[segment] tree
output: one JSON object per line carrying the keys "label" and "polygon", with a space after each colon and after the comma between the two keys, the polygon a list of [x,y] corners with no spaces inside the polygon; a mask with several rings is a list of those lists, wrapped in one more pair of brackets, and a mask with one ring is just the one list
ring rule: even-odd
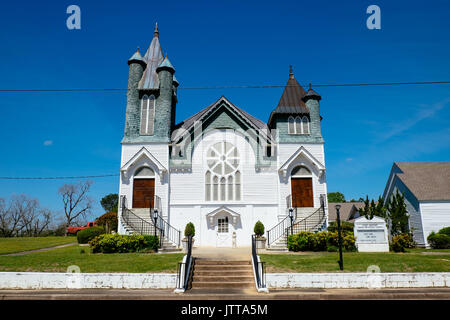
{"label": "tree", "polygon": [[364,202],[364,207],[358,209],[360,216],[364,216],[368,219],[370,220],[375,216],[381,217],[383,218],[387,218],[386,207],[385,207],[383,198],[380,195],[376,204],[373,199],[369,201],[368,195],[366,195],[366,199],[362,202]]}
{"label": "tree", "polygon": [[407,208],[404,199],[404,195],[397,190],[395,194],[392,197],[387,203],[386,208],[388,212],[388,216],[390,220],[391,226],[391,235],[394,236],[403,233],[409,233],[409,217],[407,213]]}
{"label": "tree", "polygon": [[339,192],[332,192],[327,194],[328,202],[331,203],[342,202],[346,202],[344,194],[343,194]]}
{"label": "tree", "polygon": [[87,181],[70,184],[65,184],[59,188],[58,193],[61,195],[64,206],[64,211],[66,223],[66,227],[70,226],[73,222],[80,218],[85,218],[91,212],[93,200],[87,195],[93,182]]}
{"label": "tree", "polygon": [[0,236],[4,237],[25,236],[38,236],[44,233],[48,228],[52,218],[52,213],[47,209],[41,208],[38,200],[29,197],[23,194],[19,195],[13,195],[10,200],[7,206],[4,199],[0,199]]}
{"label": "tree", "polygon": [[100,200],[101,205],[106,212],[118,212],[118,198],[119,200],[118,194],[109,194],[104,197]]}

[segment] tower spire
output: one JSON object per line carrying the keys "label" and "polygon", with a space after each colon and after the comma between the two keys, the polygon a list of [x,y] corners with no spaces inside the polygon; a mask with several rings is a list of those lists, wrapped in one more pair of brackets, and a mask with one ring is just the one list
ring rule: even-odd
{"label": "tower spire", "polygon": [[292,65],[290,65],[289,76],[290,79],[294,79],[294,77]]}
{"label": "tower spire", "polygon": [[159,37],[158,25],[156,21],[154,33],[154,37],[160,38]]}

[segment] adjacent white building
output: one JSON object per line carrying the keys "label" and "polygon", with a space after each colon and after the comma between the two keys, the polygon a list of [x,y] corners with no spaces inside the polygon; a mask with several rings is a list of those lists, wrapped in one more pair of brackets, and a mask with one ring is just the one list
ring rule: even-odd
{"label": "adjacent white building", "polygon": [[[319,106],[320,96],[310,88],[306,93],[295,79],[291,67],[288,82],[277,107],[258,106],[262,108],[273,109],[267,123],[255,118],[223,96],[191,117],[179,123],[175,122],[178,82],[174,75],[175,69],[167,58],[163,56],[159,41],[159,33],[156,27],[154,37],[143,58],[138,51],[129,60],[129,77],[124,138],[122,142],[122,151],[120,185],[119,233],[153,233],[155,222],[150,215],[157,213],[156,225],[159,231],[163,230],[166,243],[179,247],[179,234],[183,232],[186,224],[191,221],[196,228],[195,244],[201,246],[249,246],[255,223],[260,219],[267,231],[277,226],[282,232],[288,217],[289,207],[295,209],[297,221],[321,212],[320,218],[315,224],[316,230],[326,225],[327,208],[326,197],[326,172]],[[272,243],[283,235],[276,231],[269,237]]]}
{"label": "adjacent white building", "polygon": [[450,162],[394,162],[383,195],[384,200],[390,199],[397,190],[404,194],[406,206],[410,217],[409,222],[409,226],[415,240],[419,246],[425,247],[429,247],[427,240],[428,235],[433,231],[437,232],[442,228],[450,226]]}

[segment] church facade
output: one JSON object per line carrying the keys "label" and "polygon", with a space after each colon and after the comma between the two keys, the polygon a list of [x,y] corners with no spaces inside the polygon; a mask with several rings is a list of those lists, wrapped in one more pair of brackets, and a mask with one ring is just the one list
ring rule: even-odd
{"label": "church facade", "polygon": [[[122,146],[120,184],[119,233],[145,233],[144,225],[160,227],[164,232],[165,241],[179,247],[179,240],[173,233],[180,233],[182,238],[186,224],[191,221],[195,227],[195,245],[225,247],[250,246],[255,222],[261,221],[267,231],[286,222],[290,209],[295,208],[294,223],[311,216],[320,208],[323,215],[313,227],[319,229],[326,225],[327,212],[324,143],[321,132],[321,119],[319,107],[320,96],[312,89],[305,91],[296,80],[291,68],[288,81],[279,103],[270,114],[267,123],[252,116],[223,96],[213,103],[180,123],[176,123],[177,92],[178,82],[175,76],[175,69],[167,57],[163,56],[159,40],[159,33],[156,27],[153,40],[143,57],[138,50],[129,60],[129,74],[124,136]],[[273,242],[281,236],[271,236]]]}

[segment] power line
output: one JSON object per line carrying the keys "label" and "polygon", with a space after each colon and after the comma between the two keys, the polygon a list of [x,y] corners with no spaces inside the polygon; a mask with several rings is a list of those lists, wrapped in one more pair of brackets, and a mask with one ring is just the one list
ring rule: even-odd
{"label": "power line", "polygon": [[119,174],[103,174],[105,175],[101,175],[81,176],[76,176],[56,177],[0,177],[0,180],[57,180],[76,179],[82,179],[97,178],[110,177],[115,176],[119,176]]}
{"label": "power line", "polygon": [[[427,85],[450,84],[450,81],[421,81],[419,82],[400,82],[358,83],[343,83],[311,84],[312,87],[347,87],[370,86],[389,86],[412,85]],[[128,91],[128,88],[66,88],[58,89],[54,88],[52,89],[0,89],[0,92],[10,93],[19,92],[91,92],[114,91],[118,92],[121,91]],[[251,89],[274,88],[280,88],[289,87],[291,86],[274,84],[275,85],[246,85],[224,86],[208,86],[186,87],[179,87],[178,90],[203,90],[226,89]],[[302,86],[307,87],[310,85],[308,84]]]}

